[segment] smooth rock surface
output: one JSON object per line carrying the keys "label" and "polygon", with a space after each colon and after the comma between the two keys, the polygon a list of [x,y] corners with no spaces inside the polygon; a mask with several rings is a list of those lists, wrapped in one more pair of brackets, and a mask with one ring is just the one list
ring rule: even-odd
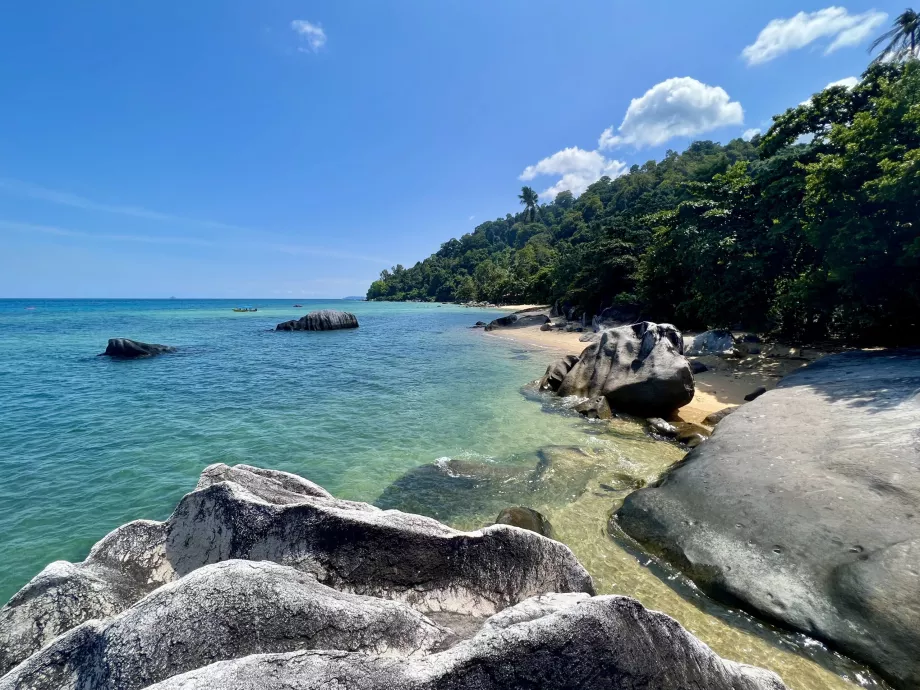
{"label": "smooth rock surface", "polygon": [[539,390],[548,390],[557,391],[563,380],[574,365],[578,362],[579,358],[577,355],[568,355],[555,361],[549,365],[539,385]]}
{"label": "smooth rock surface", "polygon": [[553,534],[552,526],[548,519],[538,511],[524,506],[517,506],[506,508],[501,511],[496,519],[496,524],[504,524],[531,531],[546,537],[552,538]]}
{"label": "smooth rock surface", "polygon": [[597,397],[590,399],[577,405],[572,409],[588,419],[597,419],[604,420],[611,419],[613,415],[607,399],[601,395]]}
{"label": "smooth rock surface", "polygon": [[532,312],[514,313],[508,315],[494,320],[485,326],[485,330],[489,331],[497,329],[508,328],[520,328],[532,326],[540,326],[552,322],[546,310]]}
{"label": "smooth rock surface", "polygon": [[711,413],[704,418],[703,424],[710,426],[714,426],[717,424],[730,414],[739,408],[737,407],[727,407],[718,411]]}
{"label": "smooth rock surface", "polygon": [[357,328],[359,327],[357,318],[353,313],[325,309],[312,312],[296,320],[292,320],[277,324],[275,331],[322,331]]}
{"label": "smooth rock surface", "polygon": [[92,618],[110,618],[155,589],[209,564],[232,559],[266,560],[294,567],[341,591],[404,601],[422,611],[450,611],[485,617],[533,595],[556,591],[594,592],[591,579],[566,546],[529,532],[498,525],[473,532],[459,532],[428,518],[335,499],[313,483],[291,474],[240,465],[234,467],[218,464],[205,468],[196,491],[186,495],[166,522],[137,521],[116,529],[95,546],[83,564],[51,564],[0,609],[0,673],[4,673],[58,635]]}
{"label": "smooth rock surface", "polygon": [[691,341],[686,344],[685,353],[688,356],[696,356],[708,354],[717,354],[731,351],[735,345],[735,341],[730,331],[724,330],[710,330],[693,337]]}
{"label": "smooth rock surface", "polygon": [[119,359],[134,359],[154,356],[166,353],[172,353],[176,351],[175,347],[158,344],[151,344],[132,340],[125,338],[113,338],[108,341],[106,349],[101,355]]}
{"label": "smooth rock surface", "polygon": [[651,690],[781,690],[786,687],[773,673],[721,659],[667,616],[644,609],[637,601],[625,597],[605,596],[586,599],[571,597],[524,604],[521,611],[503,612],[493,625],[487,622],[479,634],[445,651],[416,658],[394,660],[366,654],[309,651],[286,654],[257,655],[216,664],[170,679],[152,687],[158,690],[255,690],[335,688],[358,690],[506,690],[510,688],[531,688],[545,690],[617,690],[628,688]]}
{"label": "smooth rock surface", "polygon": [[644,322],[628,326],[602,331],[600,340],[586,348],[577,361],[563,378],[556,392],[560,395],[593,398],[604,395],[612,409],[645,417],[665,416],[690,402],[694,393],[694,385],[689,363],[682,353],[683,343],[681,334],[672,325]]}
{"label": "smooth rock surface", "polygon": [[710,440],[692,452],[656,486],[630,494],[617,514],[618,525],[642,544],[678,566],[711,594],[824,641],[875,668],[899,688],[920,688],[920,509],[920,350],[845,353],[827,357],[784,378],[776,388],[721,420]]}

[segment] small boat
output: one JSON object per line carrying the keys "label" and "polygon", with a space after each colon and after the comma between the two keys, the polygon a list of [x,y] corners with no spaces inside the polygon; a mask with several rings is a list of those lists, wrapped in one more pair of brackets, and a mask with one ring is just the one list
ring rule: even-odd
{"label": "small boat", "polygon": [[304,306],[300,304],[294,304],[293,307],[296,308],[301,308]]}
{"label": "small boat", "polygon": [[238,308],[233,308],[233,312],[257,312],[258,310],[257,308],[253,307],[236,307]]}

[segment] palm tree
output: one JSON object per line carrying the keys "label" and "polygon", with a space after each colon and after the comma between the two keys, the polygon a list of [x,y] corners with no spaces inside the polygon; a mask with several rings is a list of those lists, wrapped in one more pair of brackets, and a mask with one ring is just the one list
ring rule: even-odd
{"label": "palm tree", "polygon": [[899,60],[918,56],[917,50],[920,45],[920,14],[911,9],[907,9],[895,19],[892,28],[877,38],[870,47],[870,52],[887,43],[881,53],[872,62],[877,63],[893,60]]}
{"label": "palm tree", "polygon": [[525,211],[529,219],[533,220],[535,216],[537,208],[538,194],[533,189],[528,186],[523,186],[519,197],[520,203],[526,207]]}

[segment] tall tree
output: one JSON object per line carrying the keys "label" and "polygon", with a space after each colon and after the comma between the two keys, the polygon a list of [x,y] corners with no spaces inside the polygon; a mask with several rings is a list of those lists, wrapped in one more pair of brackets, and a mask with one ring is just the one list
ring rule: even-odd
{"label": "tall tree", "polygon": [[523,186],[519,197],[520,203],[525,206],[525,211],[529,220],[533,220],[535,218],[538,195],[533,189],[528,186]]}
{"label": "tall tree", "polygon": [[891,28],[875,40],[870,47],[870,53],[883,44],[887,44],[879,55],[872,61],[876,63],[891,61],[898,61],[907,58],[915,58],[919,56],[917,50],[920,45],[920,15],[912,9],[907,9],[896,18]]}

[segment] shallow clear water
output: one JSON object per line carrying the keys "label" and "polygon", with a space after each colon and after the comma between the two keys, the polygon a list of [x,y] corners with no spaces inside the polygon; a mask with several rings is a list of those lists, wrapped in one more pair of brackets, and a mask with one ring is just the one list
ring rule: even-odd
{"label": "shallow clear water", "polygon": [[[292,471],[321,484],[337,496],[428,514],[465,529],[489,524],[504,505],[525,504],[547,513],[559,539],[570,545],[594,577],[600,592],[626,594],[675,617],[724,656],[771,668],[798,690],[853,687],[840,676],[874,683],[865,671],[804,638],[779,633],[706,600],[681,578],[607,535],[607,516],[636,484],[651,481],[683,454],[676,447],[648,439],[637,425],[622,421],[591,423],[520,394],[520,385],[541,375],[553,354],[492,338],[466,326],[498,314],[446,305],[311,301],[296,309],[287,301],[257,301],[257,313],[233,313],[234,302],[211,300],[0,301],[0,561],[0,601],[4,601],[51,560],[82,560],[94,542],[122,523],[138,518],[165,519],[181,496],[192,489],[202,468],[213,462],[246,463]],[[341,308],[358,314],[360,329],[322,333],[275,333],[274,324],[318,308]],[[175,345],[179,353],[125,363],[95,356],[116,336]]]}

